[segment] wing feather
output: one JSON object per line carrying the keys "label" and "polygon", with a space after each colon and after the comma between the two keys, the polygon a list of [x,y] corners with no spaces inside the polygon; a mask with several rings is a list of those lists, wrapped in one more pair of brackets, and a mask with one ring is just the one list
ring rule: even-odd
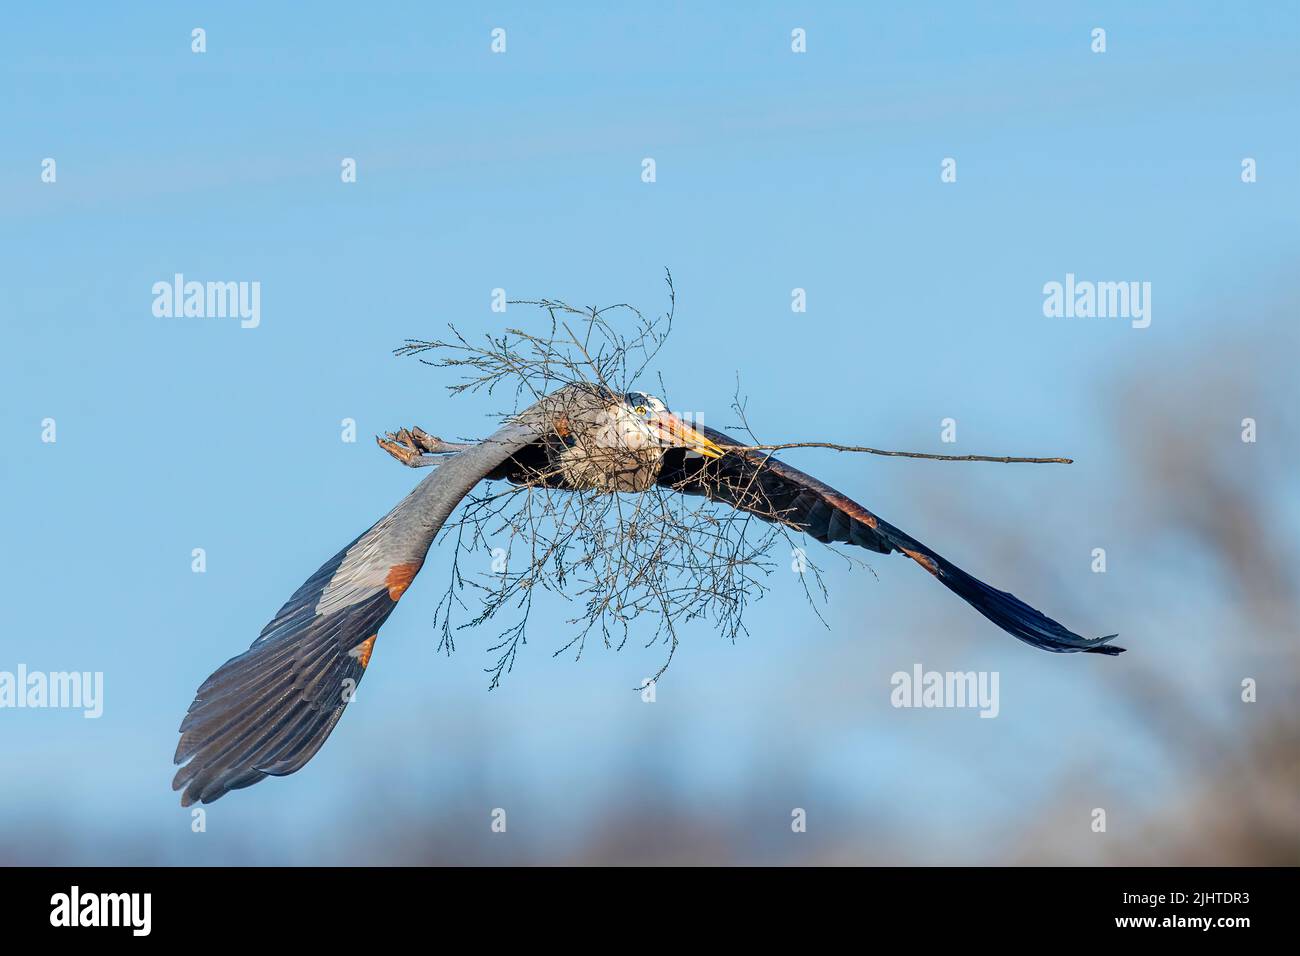
{"label": "wing feather", "polygon": [[430,544],[456,506],[478,482],[540,436],[537,427],[520,420],[504,427],[480,444],[450,456],[389,513],[323,565],[298,588],[246,651],[228,661],[202,683],[180,727],[173,789],[183,790],[182,805],[210,801],[268,777],[291,774],[307,763],[327,740],[366,670],[373,640],[426,556]]}
{"label": "wing feather", "polygon": [[[1082,652],[1115,655],[1124,650],[1107,643],[1118,635],[1090,639],[1078,635],[1012,595],[980,581],[923,544],[828,485],[762,452],[732,452],[717,460],[688,456],[680,449],[666,456],[658,484],[683,493],[706,496],[766,520],[794,528],[824,543],[846,543],[884,554],[899,552],[915,561],[994,624],[1033,647],[1059,653]],[[707,437],[721,445],[744,445],[726,434],[707,427],[697,426]]]}

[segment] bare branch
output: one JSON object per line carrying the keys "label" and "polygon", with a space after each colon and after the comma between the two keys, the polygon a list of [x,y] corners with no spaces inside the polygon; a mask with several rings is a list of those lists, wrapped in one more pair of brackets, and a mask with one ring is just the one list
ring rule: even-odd
{"label": "bare branch", "polygon": [[846,445],[826,442],[790,442],[775,444],[734,445],[720,445],[730,451],[776,451],[798,448],[823,448],[842,452],[865,453],[884,456],[946,461],[973,461],[1007,463],[1049,463],[1074,464],[1074,459],[1062,457],[1030,457],[1008,456],[966,455],[951,455],[879,449],[865,446]]}

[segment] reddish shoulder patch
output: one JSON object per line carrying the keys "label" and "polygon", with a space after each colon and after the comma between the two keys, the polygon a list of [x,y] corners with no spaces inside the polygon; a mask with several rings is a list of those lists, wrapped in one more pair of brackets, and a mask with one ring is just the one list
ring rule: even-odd
{"label": "reddish shoulder patch", "polygon": [[355,656],[361,664],[363,668],[367,668],[372,652],[378,634],[374,634],[368,638],[350,652],[351,656]]}
{"label": "reddish shoulder patch", "polygon": [[422,562],[417,561],[393,566],[389,569],[385,583],[391,600],[398,601],[420,569]]}
{"label": "reddish shoulder patch", "polygon": [[873,530],[877,528],[878,524],[877,518],[862,506],[848,498],[837,493],[833,502],[839,509],[845,512],[855,519]]}
{"label": "reddish shoulder patch", "polygon": [[933,575],[938,576],[938,568],[936,562],[928,556],[914,550],[902,548],[903,553],[918,563]]}

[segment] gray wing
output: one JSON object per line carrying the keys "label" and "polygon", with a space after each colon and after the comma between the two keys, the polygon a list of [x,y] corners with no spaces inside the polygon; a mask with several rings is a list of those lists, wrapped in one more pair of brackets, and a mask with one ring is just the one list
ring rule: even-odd
{"label": "gray wing", "polygon": [[454,509],[481,479],[539,436],[537,416],[524,415],[536,424],[511,423],[470,449],[451,455],[385,516],[326,563],[293,594],[247,651],[223,664],[199,688],[180,729],[173,790],[183,789],[182,805],[214,801],[231,790],[249,786],[267,777],[293,774],[317,753],[341,716],[369,662],[378,631],[422,565],[432,541]]}

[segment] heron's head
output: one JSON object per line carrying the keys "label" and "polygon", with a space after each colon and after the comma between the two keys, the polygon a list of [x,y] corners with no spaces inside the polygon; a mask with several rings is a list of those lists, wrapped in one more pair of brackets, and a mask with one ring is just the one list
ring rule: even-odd
{"label": "heron's head", "polygon": [[643,447],[683,448],[712,459],[722,458],[724,450],[699,431],[671,412],[658,397],[638,392],[629,392],[622,396],[617,408],[625,426],[623,430],[627,440]]}

